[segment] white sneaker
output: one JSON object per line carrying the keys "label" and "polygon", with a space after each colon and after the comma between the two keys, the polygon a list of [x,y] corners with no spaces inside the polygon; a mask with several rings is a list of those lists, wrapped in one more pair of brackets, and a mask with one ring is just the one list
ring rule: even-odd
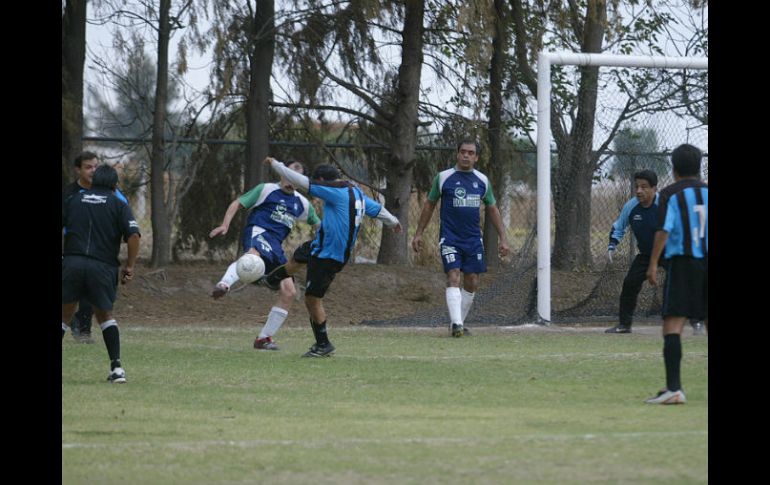
{"label": "white sneaker", "polygon": [[108,377],[108,381],[112,383],[126,383],[126,378],[124,369],[120,367],[116,367],[116,368],[112,370]]}
{"label": "white sneaker", "polygon": [[664,389],[659,391],[657,395],[646,400],[645,399],[645,403],[650,404],[682,404],[686,403],[686,399],[685,395],[682,390],[674,391],[669,391],[668,389]]}

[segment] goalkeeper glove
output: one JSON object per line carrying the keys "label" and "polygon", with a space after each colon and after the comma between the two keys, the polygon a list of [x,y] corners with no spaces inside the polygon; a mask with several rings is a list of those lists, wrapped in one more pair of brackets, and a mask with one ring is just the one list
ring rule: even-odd
{"label": "goalkeeper glove", "polygon": [[608,259],[611,264],[613,261],[613,256],[616,250],[616,246],[613,242],[608,245]]}

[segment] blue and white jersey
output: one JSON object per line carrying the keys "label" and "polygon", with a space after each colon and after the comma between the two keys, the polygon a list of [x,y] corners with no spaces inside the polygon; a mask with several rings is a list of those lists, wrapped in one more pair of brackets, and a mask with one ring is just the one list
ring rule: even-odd
{"label": "blue and white jersey", "polygon": [[481,239],[480,220],[480,208],[482,202],[488,206],[497,204],[487,176],[477,170],[467,171],[461,171],[453,168],[438,173],[434,179],[428,198],[431,202],[435,202],[441,199],[440,219],[441,223],[440,236],[447,244],[474,238]]}
{"label": "blue and white jersey", "polygon": [[296,191],[292,194],[288,194],[282,190],[280,185],[275,183],[264,183],[258,185],[248,192],[239,197],[239,201],[243,207],[250,211],[247,217],[246,227],[256,226],[249,232],[253,233],[255,229],[257,234],[263,234],[273,242],[280,244],[289,234],[296,220],[305,221],[311,225],[317,224],[319,220],[313,207],[307,199]]}
{"label": "blue and white jersey", "polygon": [[708,254],[708,186],[704,182],[694,179],[682,179],[667,187],[661,191],[659,213],[659,230],[667,231],[668,235],[664,253],[665,258],[676,256],[687,256],[695,258],[705,258]]}
{"label": "blue and white jersey", "polygon": [[361,223],[364,215],[375,218],[379,215],[382,205],[368,197],[357,187],[346,181],[322,182],[313,181],[309,182],[309,195],[322,199],[325,202],[321,227],[311,245],[311,254],[319,258],[332,259],[342,263],[346,263],[357,238]]}
{"label": "blue and white jersey", "polygon": [[636,239],[639,253],[645,255],[650,255],[654,240],[654,235],[658,226],[658,208],[659,194],[656,193],[652,204],[646,208],[641,205],[636,197],[629,200],[623,207],[618,218],[613,224],[609,235],[610,243],[617,245],[623,239],[626,229],[630,225]]}

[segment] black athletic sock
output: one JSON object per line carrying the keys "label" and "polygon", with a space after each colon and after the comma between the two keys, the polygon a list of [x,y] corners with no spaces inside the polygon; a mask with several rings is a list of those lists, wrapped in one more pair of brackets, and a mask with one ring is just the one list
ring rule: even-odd
{"label": "black athletic sock", "polygon": [[273,285],[277,285],[284,279],[289,277],[288,273],[287,273],[285,265],[281,265],[270,273],[266,278],[267,282]]}
{"label": "black athletic sock", "polygon": [[[117,325],[111,325],[102,331],[102,335],[112,364],[111,368],[113,369],[120,366],[120,343],[119,330]],[[116,361],[118,365],[114,365]]]}
{"label": "black athletic sock", "polygon": [[677,391],[681,389],[681,377],[680,373],[682,353],[681,339],[679,334],[670,334],[664,336],[664,347],[663,351],[666,374],[666,386],[669,391]]}
{"label": "black athletic sock", "polygon": [[326,321],[319,324],[311,319],[311,325],[316,341],[320,345],[325,345],[329,343],[329,338],[328,340]]}

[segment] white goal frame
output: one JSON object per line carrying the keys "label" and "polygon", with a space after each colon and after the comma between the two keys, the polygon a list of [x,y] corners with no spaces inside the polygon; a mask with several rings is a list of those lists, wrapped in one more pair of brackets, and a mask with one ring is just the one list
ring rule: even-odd
{"label": "white goal frame", "polygon": [[551,237],[550,233],[551,209],[551,175],[550,171],[551,117],[551,65],[564,65],[626,67],[693,69],[708,70],[708,57],[681,57],[637,56],[602,54],[570,53],[554,53],[542,51],[538,56],[537,115],[537,235],[538,242],[537,255],[537,303],[538,323],[551,324]]}

